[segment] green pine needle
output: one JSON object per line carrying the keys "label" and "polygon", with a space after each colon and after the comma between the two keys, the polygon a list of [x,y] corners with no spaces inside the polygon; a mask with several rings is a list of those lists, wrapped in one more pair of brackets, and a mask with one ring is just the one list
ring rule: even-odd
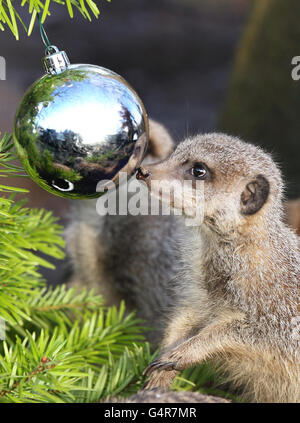
{"label": "green pine needle", "polygon": [[[53,2],[60,5],[66,7],[70,18],[74,18],[74,8],[86,19],[91,20],[91,15],[88,10],[89,9],[97,20],[100,13],[98,4],[92,0],[46,0],[42,1],[38,0],[22,0],[22,2],[16,2],[16,0],[0,0],[0,29],[3,30],[8,27],[18,41],[19,37],[19,25],[22,25],[29,37],[33,30],[36,20],[37,14],[41,12],[41,20],[43,24],[51,14],[50,9],[52,1]],[[28,6],[28,11],[29,17],[28,28],[21,18],[18,12],[20,7]],[[105,0],[109,2],[111,0]]]}

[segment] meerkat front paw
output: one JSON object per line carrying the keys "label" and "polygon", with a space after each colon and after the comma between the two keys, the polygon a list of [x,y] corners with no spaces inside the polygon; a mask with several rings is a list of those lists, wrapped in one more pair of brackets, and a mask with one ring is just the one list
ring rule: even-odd
{"label": "meerkat front paw", "polygon": [[159,389],[164,391],[168,391],[172,383],[178,372],[174,370],[153,370],[148,380],[143,387],[144,390],[150,390]]}
{"label": "meerkat front paw", "polygon": [[173,370],[178,371],[183,370],[186,366],[184,358],[184,352],[180,346],[162,355],[150,363],[148,367],[145,369],[143,374],[149,375],[155,371],[171,371]]}

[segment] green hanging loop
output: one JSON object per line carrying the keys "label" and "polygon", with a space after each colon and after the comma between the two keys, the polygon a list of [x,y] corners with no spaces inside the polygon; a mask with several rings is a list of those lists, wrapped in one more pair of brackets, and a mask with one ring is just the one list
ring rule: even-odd
{"label": "green hanging loop", "polygon": [[41,21],[41,18],[39,13],[37,13],[37,15],[39,23],[39,28],[42,41],[46,48],[46,51],[52,46],[50,42],[46,32]]}

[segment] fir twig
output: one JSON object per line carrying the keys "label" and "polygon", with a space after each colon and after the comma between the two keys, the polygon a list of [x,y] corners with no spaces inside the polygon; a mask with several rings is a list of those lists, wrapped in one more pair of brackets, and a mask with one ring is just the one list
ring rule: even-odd
{"label": "fir twig", "polygon": [[[98,19],[100,12],[98,4],[92,0],[46,0],[42,1],[38,0],[22,0],[22,2],[16,2],[16,0],[0,0],[0,29],[3,30],[7,26],[18,41],[19,37],[19,29],[18,22],[22,25],[26,32],[30,36],[35,25],[37,14],[41,12],[41,20],[43,24],[48,17],[51,16],[50,8],[52,3],[55,3],[66,7],[70,18],[74,18],[74,12],[73,8],[77,10],[86,19],[91,20],[91,14],[97,19]],[[18,8],[28,6],[29,20],[28,28],[21,18],[18,12]],[[111,0],[105,0],[109,2]]]}

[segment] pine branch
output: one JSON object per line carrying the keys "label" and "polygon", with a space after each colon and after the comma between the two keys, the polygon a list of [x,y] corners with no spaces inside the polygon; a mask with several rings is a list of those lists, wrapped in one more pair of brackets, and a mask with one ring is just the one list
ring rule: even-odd
{"label": "pine branch", "polygon": [[172,386],[172,390],[179,391],[185,390],[186,391],[196,391],[204,394],[217,396],[232,400],[235,402],[240,402],[239,397],[235,395],[229,394],[224,387],[224,383],[222,381],[224,376],[221,369],[216,370],[210,363],[204,363],[192,368],[189,368],[183,371],[181,375],[177,376],[174,381]]}
{"label": "pine branch", "polygon": [[84,361],[78,363],[65,348],[66,341],[61,334],[55,332],[51,335],[42,330],[39,337],[34,333],[27,332],[27,336],[23,339],[16,337],[16,342],[9,347],[5,341],[3,344],[3,352],[0,358],[0,390],[2,398],[0,398],[1,402],[28,402],[28,400],[45,401],[56,398],[59,403],[59,398],[47,391],[66,391],[74,386],[79,379],[85,377],[86,373],[78,368],[84,367]]}
{"label": "pine branch", "polygon": [[[29,319],[29,313],[28,298],[41,295],[36,289],[44,284],[38,272],[38,266],[55,267],[36,253],[40,252],[56,258],[64,258],[63,250],[64,242],[61,237],[62,227],[56,223],[56,219],[50,213],[43,210],[36,210],[23,207],[24,201],[14,202],[13,194],[9,197],[0,197],[0,316],[11,324],[21,324],[23,320]],[[16,157],[12,151],[13,145],[11,136],[5,134],[0,140],[0,176],[17,176],[23,174],[23,169],[14,164]],[[7,193],[11,191],[20,192],[27,191],[19,188],[0,185],[0,191]]]}
{"label": "pine branch", "polygon": [[81,391],[80,389],[75,392],[75,401],[84,403],[89,402],[94,402],[99,401],[113,397],[126,397],[135,393],[141,389],[146,379],[142,374],[145,368],[154,358],[156,354],[151,354],[149,344],[146,343],[142,346],[138,347],[134,344],[132,349],[125,348],[124,352],[118,360],[112,359],[108,365],[102,367],[100,372],[95,372],[89,369],[87,377],[82,380],[82,387],[87,388]]}
{"label": "pine branch", "polygon": [[61,227],[55,223],[56,219],[48,212],[37,210],[31,210],[21,207],[22,203],[13,204],[12,202],[4,201],[0,205],[0,315],[12,324],[17,323],[24,318],[24,313],[28,315],[28,306],[26,303],[28,296],[40,295],[35,291],[31,291],[42,284],[41,278],[37,271],[38,266],[42,266],[54,268],[54,266],[36,254],[36,252],[41,252],[57,258],[63,258],[65,253],[61,250],[65,242],[60,238]]}
{"label": "pine branch", "polygon": [[[58,4],[67,8],[70,18],[74,18],[74,9],[76,9],[85,19],[92,20],[92,16],[98,19],[100,12],[97,3],[92,0],[46,0],[43,2],[39,0],[22,0],[22,2],[16,2],[16,0],[0,0],[0,28],[3,32],[7,26],[18,41],[19,37],[19,25],[22,25],[29,37],[32,32],[37,19],[37,14],[40,13],[42,23],[44,23],[48,16],[51,16],[50,8],[52,3]],[[21,18],[17,10],[21,7],[27,6],[30,19],[28,28]],[[107,0],[105,1],[109,2],[112,0]]]}
{"label": "pine branch", "polygon": [[[127,395],[138,390],[143,382],[142,372],[145,367],[153,358],[148,344],[139,345],[135,341],[139,336],[141,329],[131,315],[124,317],[123,313],[124,305],[119,310],[110,308],[105,311],[101,309],[99,313],[95,312],[88,317],[83,316],[73,322],[72,329],[67,331],[63,324],[51,330],[29,331],[27,329],[24,337],[17,335],[3,343],[0,353],[0,402],[78,402],[87,402],[114,395]],[[10,333],[15,328],[10,328]]]}
{"label": "pine branch", "polygon": [[[4,178],[8,176],[17,176],[26,177],[23,168],[10,162],[17,160],[17,156],[12,151],[13,147],[13,143],[12,136],[6,133],[4,133],[0,140],[0,178]],[[14,191],[23,192],[27,192],[29,191],[17,188],[14,188]],[[4,186],[4,189],[12,190],[12,188]],[[1,137],[1,130],[0,135]]]}

